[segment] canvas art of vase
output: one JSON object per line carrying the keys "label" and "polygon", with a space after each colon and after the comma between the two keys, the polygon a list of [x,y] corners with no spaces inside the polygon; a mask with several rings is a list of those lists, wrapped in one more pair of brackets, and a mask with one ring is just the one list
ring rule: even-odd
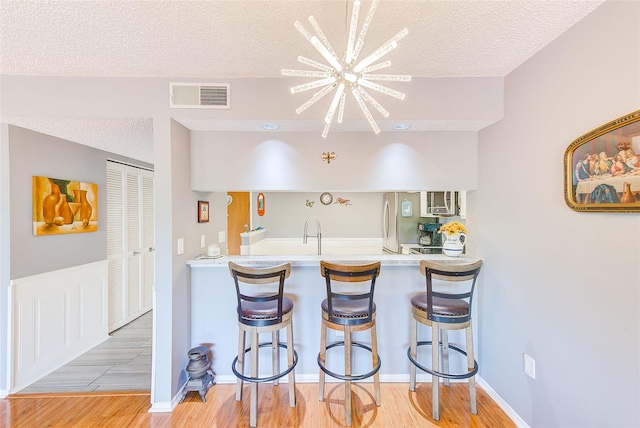
{"label": "canvas art of vase", "polygon": [[33,232],[35,236],[39,236],[93,232],[98,231],[98,186],[92,183],[41,176],[32,176],[32,208]]}

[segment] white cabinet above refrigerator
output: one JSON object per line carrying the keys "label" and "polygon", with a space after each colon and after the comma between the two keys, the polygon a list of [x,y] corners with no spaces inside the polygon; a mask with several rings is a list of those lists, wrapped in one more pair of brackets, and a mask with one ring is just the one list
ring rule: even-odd
{"label": "white cabinet above refrigerator", "polygon": [[[466,199],[464,196],[464,191],[460,192],[456,191],[422,191],[420,194],[420,213],[421,217],[444,217],[458,215],[462,215],[462,198],[466,203]],[[464,212],[464,216],[466,216],[466,204],[465,202]]]}

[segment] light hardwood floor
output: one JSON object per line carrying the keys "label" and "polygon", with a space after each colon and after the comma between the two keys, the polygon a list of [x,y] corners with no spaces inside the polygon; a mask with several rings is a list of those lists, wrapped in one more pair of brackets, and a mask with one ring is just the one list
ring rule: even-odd
{"label": "light hardwood floor", "polygon": [[[108,427],[244,427],[249,427],[249,386],[245,387],[244,402],[235,402],[235,385],[214,385],[207,393],[207,403],[202,403],[198,392],[189,392],[184,401],[170,413],[148,413],[150,405],[151,323],[152,319],[150,312],[117,332],[107,342],[18,393],[0,401],[0,428],[75,427],[81,428]],[[468,390],[466,382],[440,388],[441,418],[438,422],[431,421],[431,383],[419,383],[414,394],[410,392],[408,383],[381,383],[382,407],[375,406],[372,383],[353,384],[353,427],[511,427],[516,426],[488,395],[478,387],[478,415],[469,414]],[[325,402],[317,400],[318,387],[317,383],[296,383],[297,407],[292,409],[288,405],[288,392],[286,382],[277,387],[270,384],[260,384],[258,426],[268,428],[294,427],[315,428],[344,426],[344,383],[327,383]]]}
{"label": "light hardwood floor", "polygon": [[[207,402],[203,404],[197,392],[189,392],[184,401],[170,413],[148,413],[150,398],[148,394],[106,393],[80,394],[14,395],[0,401],[0,426],[10,428],[53,427],[179,427],[183,428],[200,427],[228,428],[249,426],[249,387],[245,387],[243,403],[235,401],[235,385],[226,384],[212,386],[206,396]],[[414,394],[410,392],[408,383],[381,383],[382,406],[376,407],[372,383],[354,383],[353,388],[353,427],[389,428],[394,427],[452,427],[496,428],[516,426],[488,395],[482,389],[478,388],[478,415],[471,415],[468,410],[468,389],[466,383],[457,383],[441,388],[441,419],[437,422],[431,421],[431,383],[419,383]],[[325,402],[317,401],[318,385],[313,383],[296,383],[297,406],[289,408],[287,384],[283,383],[276,387],[270,384],[259,385],[258,428],[300,427],[319,428],[344,426],[344,383],[327,383]]]}
{"label": "light hardwood floor", "polygon": [[20,394],[63,392],[130,391],[135,390],[150,391],[151,381],[152,310],[124,326],[113,332],[109,339],[67,364],[18,392]]}

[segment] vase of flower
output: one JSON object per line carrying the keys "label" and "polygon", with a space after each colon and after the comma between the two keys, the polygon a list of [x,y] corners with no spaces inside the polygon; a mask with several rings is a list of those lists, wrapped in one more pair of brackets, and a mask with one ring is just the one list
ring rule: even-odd
{"label": "vase of flower", "polygon": [[466,239],[466,234],[462,233],[458,233],[450,234],[444,233],[445,239],[443,243],[443,253],[448,256],[453,257],[458,257],[463,252],[465,239]]}
{"label": "vase of flower", "polygon": [[466,239],[467,230],[463,224],[459,222],[451,222],[441,226],[439,230],[443,235],[444,239],[443,246],[443,253],[450,257],[459,257],[463,252]]}

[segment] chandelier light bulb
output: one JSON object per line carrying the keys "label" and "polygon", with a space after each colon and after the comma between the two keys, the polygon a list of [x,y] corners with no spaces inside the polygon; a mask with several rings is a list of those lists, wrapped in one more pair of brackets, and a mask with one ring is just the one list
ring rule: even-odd
{"label": "chandelier light bulb", "polygon": [[341,60],[313,16],[308,17],[315,35],[311,33],[298,21],[293,25],[311,45],[317,50],[328,65],[298,55],[298,61],[316,70],[304,70],[282,69],[280,73],[284,76],[315,78],[320,79],[291,87],[289,91],[293,94],[313,89],[321,88],[308,100],[295,110],[299,114],[331,92],[336,90],[325,116],[325,124],[322,134],[323,138],[327,136],[337,109],[338,115],[337,123],[342,123],[347,93],[351,93],[376,135],[381,131],[367,106],[367,102],[384,117],[389,117],[389,112],[364,89],[365,87],[391,97],[403,100],[406,94],[371,81],[410,82],[411,75],[372,74],[372,72],[391,66],[391,61],[376,62],[398,47],[398,42],[409,33],[406,27],[364,58],[357,61],[364,44],[364,40],[380,0],[373,0],[363,25],[358,35],[358,25],[361,1],[355,0],[353,4],[344,59]]}

